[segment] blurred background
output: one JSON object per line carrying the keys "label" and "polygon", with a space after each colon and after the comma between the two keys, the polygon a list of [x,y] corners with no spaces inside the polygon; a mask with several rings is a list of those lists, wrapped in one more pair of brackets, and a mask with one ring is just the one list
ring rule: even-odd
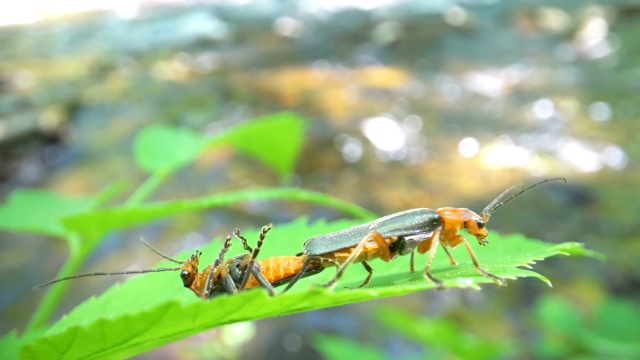
{"label": "blurred background", "polygon": [[[132,162],[131,143],[137,131],[156,122],[212,133],[226,125],[285,110],[293,110],[309,120],[305,148],[295,173],[286,184],[328,193],[383,215],[415,207],[466,207],[479,211],[507,186],[563,175],[570,183],[550,183],[518,198],[492,216],[490,230],[506,233],[518,232],[549,242],[578,241],[607,255],[607,262],[584,258],[553,258],[535,267],[554,283],[553,289],[533,278],[510,283],[506,289],[484,286],[482,291],[452,289],[444,292],[428,292],[220,328],[154,351],[139,358],[319,358],[319,332],[373,347],[386,356],[458,358],[465,354],[432,341],[416,341],[382,323],[376,316],[392,307],[459,329],[460,342],[485,339],[500,343],[490,357],[533,358],[578,355],[588,358],[615,354],[630,339],[616,333],[640,299],[640,205],[637,198],[640,114],[640,4],[632,1],[439,1],[435,2],[387,1],[70,1],[36,1],[0,5],[0,201],[18,187],[40,187],[68,194],[91,194],[120,179],[140,184],[147,176]],[[86,267],[90,271],[152,266],[158,261],[142,246],[132,246],[130,240],[144,235],[169,254],[196,246],[235,229],[287,222],[302,215],[332,220],[344,215],[333,210],[300,203],[256,203],[170,219],[146,228],[112,234]],[[0,236],[1,336],[15,328],[22,330],[43,294],[30,290],[37,282],[55,275],[69,252],[64,241],[2,231]],[[174,199],[233,189],[283,185],[274,171],[232,152],[217,151],[201,158],[195,165],[181,171],[156,194],[156,199]],[[117,280],[96,278],[75,287],[58,316]],[[570,311],[602,342],[556,324]]]}

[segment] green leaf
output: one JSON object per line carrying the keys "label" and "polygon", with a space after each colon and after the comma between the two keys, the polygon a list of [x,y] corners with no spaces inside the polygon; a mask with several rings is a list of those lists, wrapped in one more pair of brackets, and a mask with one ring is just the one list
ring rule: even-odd
{"label": "green leaf", "polygon": [[547,351],[546,355],[565,357],[572,354],[581,353],[599,354],[603,358],[632,358],[640,353],[640,341],[637,336],[640,331],[640,313],[636,304],[629,301],[614,298],[608,299],[597,309],[583,313],[578,307],[567,300],[557,296],[547,296],[540,301],[537,308],[538,318],[544,330],[543,349]]}
{"label": "green leaf", "polygon": [[[177,273],[157,273],[139,276],[112,287],[99,297],[90,298],[56,323],[37,341],[23,348],[21,358],[66,358],[128,357],[224,324],[296,313],[362,301],[401,295],[434,288],[433,284],[425,280],[421,272],[410,273],[408,256],[389,263],[374,261],[375,275],[370,285],[362,289],[345,289],[345,286],[359,286],[367,273],[357,265],[349,269],[334,291],[311,286],[325,283],[336,274],[332,269],[302,280],[288,294],[270,298],[264,290],[259,289],[243,292],[234,296],[223,295],[206,302],[199,300],[188,290],[184,289]],[[512,279],[518,277],[531,276],[546,280],[542,275],[516,267],[551,256],[564,254],[554,245],[516,235],[503,237],[493,233],[491,247],[473,246],[483,266],[501,276]],[[305,218],[292,223],[278,226],[269,233],[260,258],[297,253],[308,237],[356,225],[357,221],[343,221],[327,224],[323,222],[308,224]],[[452,252],[459,257],[460,266],[452,267],[444,254],[440,254],[434,259],[433,273],[451,287],[467,287],[478,288],[478,284],[493,282],[477,273],[462,246]],[[203,247],[203,263],[211,263],[221,247],[221,238]],[[257,239],[257,230],[243,231],[251,243]],[[193,251],[187,251],[176,257],[186,259]],[[243,249],[236,244],[232,249],[240,253]],[[426,256],[418,256],[417,261],[425,261]],[[95,341],[97,333],[102,341]]]}
{"label": "green leaf", "polygon": [[208,138],[190,129],[155,125],[141,131],[134,142],[134,155],[139,165],[145,170],[149,172],[173,170],[191,163],[205,150],[214,146],[223,145],[229,145],[240,151],[264,162],[274,168],[281,176],[291,172],[302,147],[304,135],[304,122],[302,118],[290,113],[280,113],[246,122]]}
{"label": "green leaf", "polygon": [[[387,307],[383,307],[373,313],[376,318],[390,329],[400,333],[406,337],[421,343],[424,347],[429,349],[429,353],[432,357],[443,358],[461,358],[485,359],[508,358],[510,354],[510,344],[503,339],[494,339],[491,334],[480,335],[471,333],[467,331],[454,321],[446,318],[419,318],[414,314],[398,309]],[[433,357],[434,353],[439,355]]]}
{"label": "green leaf", "polygon": [[0,206],[0,229],[21,232],[28,232],[58,237],[64,237],[68,234],[62,224],[61,218],[86,211],[94,207],[104,199],[100,194],[93,197],[72,197],[42,190],[20,189],[13,192],[6,203]]}
{"label": "green leaf", "polygon": [[598,310],[597,318],[593,327],[594,334],[601,337],[622,343],[624,342],[636,345],[637,353],[640,353],[640,338],[637,337],[640,332],[640,310],[637,303],[624,299],[608,298]]}
{"label": "green leaf", "polygon": [[0,349],[2,349],[2,354],[4,358],[10,359],[14,359],[18,358],[19,351],[23,344],[21,340],[18,336],[16,330],[13,330],[0,339]]}
{"label": "green leaf", "polygon": [[110,231],[131,227],[178,214],[226,206],[245,201],[272,200],[276,199],[302,201],[332,207],[365,220],[374,218],[373,214],[355,205],[324,194],[307,190],[294,188],[258,188],[254,189],[200,197],[192,199],[142,204],[134,207],[120,206],[103,209],[99,209],[68,217],[63,221],[68,230],[93,238],[99,237]]}
{"label": "green leaf", "polygon": [[322,354],[324,359],[335,360],[351,360],[360,358],[370,360],[384,360],[388,358],[379,349],[362,344],[343,337],[323,335],[321,334],[314,335],[313,344],[314,348]]}
{"label": "green leaf", "polygon": [[566,242],[568,243],[563,243],[556,245],[555,250],[560,252],[564,254],[564,255],[575,256],[593,257],[602,261],[606,260],[606,255],[602,253],[595,251],[589,250],[583,247],[581,243],[573,242]]}
{"label": "green leaf", "polygon": [[135,139],[133,152],[138,163],[145,171],[152,172],[158,170],[175,169],[186,165],[193,161],[207,146],[207,139],[198,133],[186,128],[178,128],[161,125],[153,125],[142,130]]}
{"label": "green leaf", "polygon": [[546,328],[556,331],[565,332],[571,332],[579,326],[581,315],[579,311],[567,301],[557,296],[547,296],[542,299],[538,305],[537,310],[537,317]]}
{"label": "green leaf", "polygon": [[2,359],[17,359],[21,348],[25,344],[32,342],[42,335],[44,332],[43,330],[29,331],[19,336],[18,335],[16,330],[12,330],[0,339],[0,348],[2,351]]}
{"label": "green leaf", "polygon": [[222,143],[231,145],[237,150],[262,161],[274,168],[282,177],[293,170],[304,141],[304,120],[293,113],[286,112],[255,119],[251,122],[240,125],[225,133],[211,140],[210,144]]}

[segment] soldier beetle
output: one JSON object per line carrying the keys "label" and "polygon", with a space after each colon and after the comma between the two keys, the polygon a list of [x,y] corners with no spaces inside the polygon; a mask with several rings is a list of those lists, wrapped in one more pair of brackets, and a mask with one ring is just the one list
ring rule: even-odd
{"label": "soldier beetle", "polygon": [[198,297],[204,300],[223,293],[235,294],[240,291],[260,286],[267,289],[271,296],[277,294],[273,288],[286,283],[296,276],[305,277],[321,271],[325,268],[312,264],[303,268],[304,258],[299,256],[281,256],[268,258],[260,261],[256,260],[270,226],[265,226],[260,233],[259,239],[255,249],[251,249],[246,239],[240,234],[240,230],[236,229],[233,235],[241,241],[248,254],[240,254],[224,262],[224,256],[231,246],[231,236],[227,236],[223,247],[214,263],[206,267],[202,272],[198,272],[199,253],[194,254],[184,265],[180,274],[184,286],[191,289]]}
{"label": "soldier beetle", "polygon": [[271,227],[266,225],[261,231],[256,247],[252,249],[245,238],[241,235],[239,228],[234,231],[233,236],[241,241],[244,248],[248,253],[235,256],[228,260],[224,260],[226,254],[231,246],[232,236],[227,236],[223,246],[215,261],[200,272],[198,268],[202,252],[197,250],[186,261],[178,260],[164,254],[145,241],[141,239],[143,243],[158,255],[170,261],[182,265],[176,267],[110,272],[96,272],[76,275],[57,279],[38,285],[34,289],[45,287],[63,281],[94,276],[128,275],[170,271],[179,271],[184,287],[189,288],[198,297],[204,300],[225,293],[235,294],[239,291],[260,286],[266,288],[270,295],[275,295],[274,287],[285,284],[299,273],[302,277],[311,275],[323,270],[323,267],[308,265],[303,270],[304,258],[297,256],[282,256],[269,258],[261,261],[256,260],[267,234]]}
{"label": "soldier beetle", "polygon": [[414,272],[414,249],[422,254],[430,252],[424,271],[425,276],[440,289],[444,289],[444,283],[431,275],[431,267],[438,245],[442,246],[449,258],[451,265],[458,264],[449,249],[464,244],[476,269],[484,276],[491,278],[498,286],[506,286],[506,280],[482,268],[470,244],[459,232],[463,229],[476,238],[480,245],[487,245],[489,233],[485,227],[493,213],[499,208],[521,194],[539,185],[552,181],[561,180],[566,182],[566,178],[551,178],[533,184],[525,188],[521,183],[511,187],[500,194],[481,211],[480,215],[466,208],[443,207],[436,210],[424,208],[409,210],[383,217],[372,222],[332,233],[311,238],[304,243],[304,252],[298,255],[306,257],[305,264],[296,277],[290,280],[283,293],[292,287],[305,271],[306,267],[316,263],[332,264],[329,260],[340,264],[337,274],[326,286],[333,287],[350,264],[361,261],[369,274],[360,287],[367,285],[372,277],[373,269],[365,262],[374,258],[380,258],[385,261],[391,261],[398,255],[411,254],[410,270]]}

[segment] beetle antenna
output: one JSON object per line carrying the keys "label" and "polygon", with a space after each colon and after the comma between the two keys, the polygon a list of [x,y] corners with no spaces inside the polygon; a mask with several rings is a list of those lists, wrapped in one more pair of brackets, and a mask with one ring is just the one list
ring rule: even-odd
{"label": "beetle antenna", "polygon": [[183,261],[174,259],[165,254],[161,252],[143,239],[144,238],[140,238],[141,243],[142,242],[149,248],[154,252],[165,259],[178,264],[184,264],[187,262]]}
{"label": "beetle antenna", "polygon": [[[124,275],[140,274],[157,272],[174,271],[181,270],[182,266],[178,267],[135,270],[114,272],[99,272],[80,274],[72,276],[65,277],[53,280],[40,284],[34,287],[34,289],[38,289],[63,281],[75,279],[84,277],[99,276]],[[186,262],[172,258],[161,252],[143,239],[139,239],[149,248],[154,252],[165,259],[178,264],[185,264]]]}
{"label": "beetle antenna", "polygon": [[523,184],[519,184],[511,187],[506,190],[499,195],[490,203],[482,210],[481,215],[485,223],[487,223],[492,214],[499,208],[521,194],[537,186],[548,182],[553,181],[561,180],[567,183],[566,178],[560,177],[543,180],[533,184],[525,188]]}
{"label": "beetle antenna", "polygon": [[97,276],[125,275],[140,274],[155,272],[176,271],[182,269],[182,267],[176,267],[172,268],[164,268],[150,269],[136,270],[116,272],[98,272],[81,274],[57,279],[49,281],[45,283],[40,284],[34,287],[34,289],[38,289],[63,281],[75,279],[84,277]]}

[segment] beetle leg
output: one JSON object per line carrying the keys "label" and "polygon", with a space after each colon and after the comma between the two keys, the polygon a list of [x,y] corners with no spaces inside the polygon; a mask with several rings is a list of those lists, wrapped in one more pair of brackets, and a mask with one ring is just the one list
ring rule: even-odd
{"label": "beetle leg", "polygon": [[[365,261],[363,261],[361,262],[363,266],[368,273],[368,275],[364,282],[360,285],[354,288],[361,288],[369,284],[372,278],[374,269]],[[349,288],[353,288],[351,287],[346,287]]]}
{"label": "beetle leg", "polygon": [[231,236],[227,236],[225,240],[224,244],[217,258],[214,262],[211,272],[209,274],[205,283],[205,287],[202,296],[203,299],[208,299],[212,290],[213,290],[215,282],[214,280],[217,274],[221,271],[220,267],[224,260],[225,255],[231,246]]}
{"label": "beetle leg", "polygon": [[[381,239],[387,247],[387,253],[388,251],[388,245],[384,242],[384,238],[379,232],[373,231],[363,238],[360,242],[353,250],[349,256],[340,266],[335,277],[329,282],[325,286],[329,288],[333,288],[337,282],[342,276],[347,267],[352,264],[357,257],[361,254],[365,246],[369,240],[373,240],[377,243]],[[372,272],[370,272],[368,277],[365,281],[365,284],[369,282]]]}
{"label": "beetle leg", "polygon": [[[454,258],[449,249],[445,244],[444,242],[440,242],[440,243],[442,246],[447,255],[448,255],[450,262],[451,265],[454,266],[458,265],[458,263]],[[459,234],[458,236],[460,236]]]}
{"label": "beetle leg", "polygon": [[313,259],[312,257],[307,257],[304,262],[303,265],[300,270],[292,279],[283,290],[281,293],[282,294],[286,292],[299,280],[300,280]]}
{"label": "beetle leg", "polygon": [[411,272],[415,272],[415,250],[411,252],[410,259],[410,270]]}
{"label": "beetle leg", "polygon": [[237,282],[242,278],[243,274],[242,270],[241,269],[241,265],[244,261],[250,255],[246,254],[240,262],[234,262],[232,263],[228,261],[225,265],[231,277]]}
{"label": "beetle leg", "polygon": [[224,286],[227,291],[231,294],[235,294],[239,291],[233,279],[226,270],[223,270],[221,274],[224,280]]}
{"label": "beetle leg", "polygon": [[243,247],[246,251],[250,253],[252,252],[252,248],[248,245],[248,243],[247,239],[243,236],[241,235],[240,230],[241,229],[236,228],[233,233],[233,234],[236,238],[240,239],[243,245]]}
{"label": "beetle leg", "polygon": [[[244,289],[254,268],[255,261],[260,251],[264,241],[268,232],[272,228],[269,226],[264,226],[259,236],[259,240],[258,241],[255,249],[251,253],[247,266],[243,269],[245,272],[242,280],[240,284],[240,290]],[[237,233],[238,234],[234,233],[237,237],[241,237],[238,230]],[[242,242],[246,243],[246,239]]]}
{"label": "beetle leg", "polygon": [[444,290],[445,288],[443,282],[437,279],[432,275],[430,271],[435,254],[438,246],[441,230],[437,229],[433,234],[430,240],[431,240],[430,244],[428,261],[424,271],[425,276],[434,283],[436,284],[438,290]]}
{"label": "beetle leg", "polygon": [[261,286],[265,288],[269,293],[270,296],[275,296],[276,294],[275,290],[272,285],[266,278],[262,273],[260,268],[254,266],[251,271],[251,273]]}
{"label": "beetle leg", "polygon": [[368,236],[375,242],[379,249],[379,258],[384,261],[387,262],[395,258],[395,255],[392,259],[390,248],[387,242],[385,237],[376,231],[372,231]]}
{"label": "beetle leg", "polygon": [[464,243],[470,255],[475,267],[482,275],[490,278],[493,279],[496,284],[500,286],[505,286],[508,284],[507,283],[505,279],[491,273],[481,268],[473,250],[470,245],[466,239],[464,239]]}

